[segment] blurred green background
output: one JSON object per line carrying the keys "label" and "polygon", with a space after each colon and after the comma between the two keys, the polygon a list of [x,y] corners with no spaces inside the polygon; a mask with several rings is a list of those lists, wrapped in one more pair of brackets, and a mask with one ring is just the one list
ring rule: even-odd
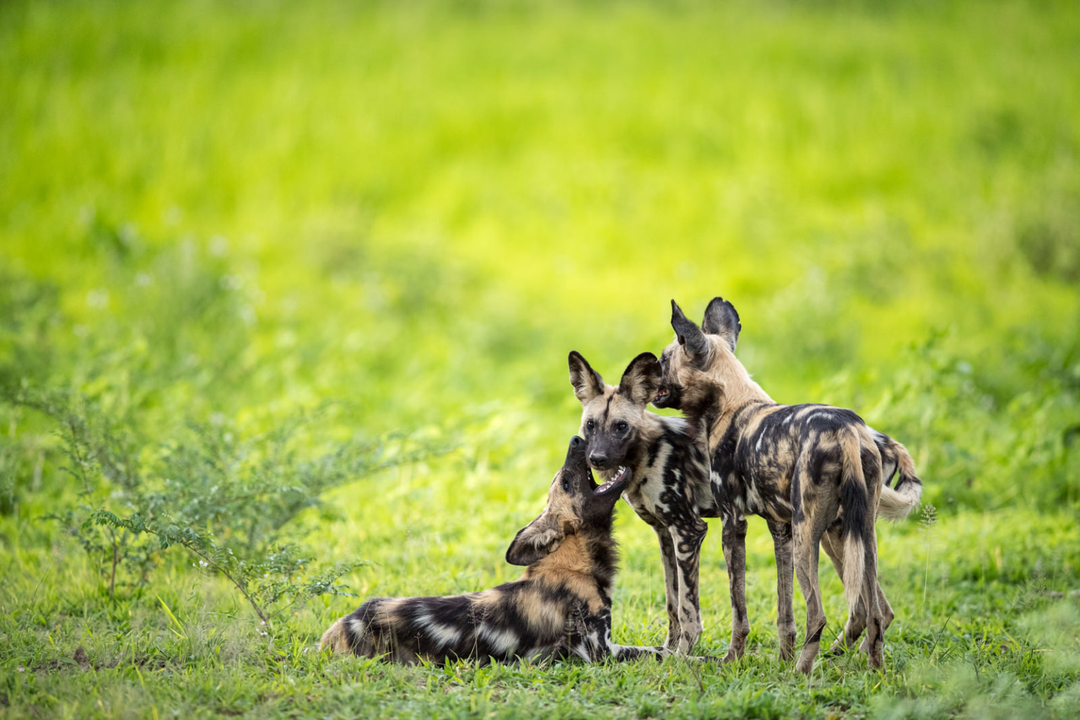
{"label": "blurred green background", "polygon": [[[612,383],[633,356],[666,345],[671,297],[697,319],[714,294],[733,301],[743,320],[738,356],[778,402],[826,401],[851,407],[912,450],[930,501],[971,551],[958,577],[1010,576],[1008,527],[1036,527],[1013,571],[1052,567],[1074,582],[1078,559],[1037,533],[1073,541],[1080,488],[1080,9],[1075,2],[448,2],[6,2],[0,5],[0,384],[75,394],[142,438],[144,459],[196,421],[251,439],[318,407],[295,451],[312,457],[349,439],[403,432],[453,450],[346,486],[297,521],[295,535],[326,561],[359,556],[381,564],[352,576],[357,592],[458,592],[515,576],[500,557],[516,530],[535,515],[579,416],[565,371],[567,351],[577,349]],[[0,538],[12,554],[5,578],[27,596],[54,562],[91,596],[99,582],[55,524],[40,518],[78,505],[51,420],[23,406],[0,403]],[[649,529],[624,508],[617,528],[627,550],[625,627],[661,638],[659,564]],[[723,644],[728,607],[716,526],[708,544],[706,642]],[[750,557],[759,572],[755,634],[772,655],[770,546],[755,524]],[[882,529],[886,569],[921,547],[910,529]],[[337,601],[298,621],[309,635],[350,603]],[[149,582],[212,583],[178,564]],[[118,513],[130,512],[105,478],[100,503]],[[55,573],[42,594],[63,602]],[[948,611],[924,609],[938,626]]]}

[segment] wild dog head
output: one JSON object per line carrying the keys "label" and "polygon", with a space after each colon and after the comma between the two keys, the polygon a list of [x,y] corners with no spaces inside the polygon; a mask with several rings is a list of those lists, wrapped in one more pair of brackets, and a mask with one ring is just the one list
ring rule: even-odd
{"label": "wild dog head", "polygon": [[641,353],[630,363],[616,387],[606,385],[601,377],[578,352],[571,352],[569,356],[570,379],[576,396],[583,406],[582,425],[589,465],[596,470],[618,470],[617,477],[625,475],[628,480],[633,465],[644,444],[641,437],[648,403],[654,396],[660,383],[660,366],[653,353]]}
{"label": "wild dog head", "polygon": [[628,478],[618,478],[602,485],[596,484],[586,459],[586,441],[576,436],[571,439],[564,464],[555,476],[550,486],[547,505],[539,517],[517,533],[506,554],[506,560],[511,564],[522,566],[532,565],[555,551],[568,535],[591,532],[610,534],[611,524],[614,507]]}
{"label": "wild dog head", "polygon": [[717,296],[708,304],[701,327],[688,319],[673,299],[671,325],[675,332],[675,338],[664,350],[660,359],[661,380],[652,402],[657,408],[672,408],[687,411],[704,403],[714,401],[715,397],[706,397],[708,393],[723,392],[729,378],[747,376],[740,362],[735,358],[734,353],[741,328],[740,318],[733,305]]}

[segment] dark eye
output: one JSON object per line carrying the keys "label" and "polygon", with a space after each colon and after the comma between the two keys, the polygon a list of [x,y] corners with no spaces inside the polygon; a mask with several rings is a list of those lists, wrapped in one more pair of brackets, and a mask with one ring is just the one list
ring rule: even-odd
{"label": "dark eye", "polygon": [[587,431],[592,431],[595,427],[595,420],[591,419],[590,419],[586,422],[585,426]]}
{"label": "dark eye", "polygon": [[629,427],[628,423],[625,421],[618,421],[615,426],[616,430],[621,433],[625,433]]}
{"label": "dark eye", "polygon": [[570,492],[570,487],[568,479],[565,476],[561,478],[561,487],[564,492]]}

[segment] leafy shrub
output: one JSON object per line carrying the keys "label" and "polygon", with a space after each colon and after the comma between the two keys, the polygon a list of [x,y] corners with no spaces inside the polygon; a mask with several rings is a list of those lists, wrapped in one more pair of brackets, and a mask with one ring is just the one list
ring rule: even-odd
{"label": "leafy shrub", "polygon": [[[9,433],[0,440],[0,512],[14,512],[19,501],[41,494],[50,498],[48,515],[79,543],[98,570],[106,593],[139,592],[170,548],[184,548],[194,566],[226,577],[267,624],[278,612],[309,596],[344,592],[340,579],[363,561],[317,566],[295,541],[294,519],[306,510],[319,508],[323,494],[337,486],[427,456],[437,448],[402,433],[341,438],[330,418],[341,414],[342,403],[323,403],[311,411],[245,408],[245,416],[261,418],[242,427],[220,410],[197,422],[185,405],[192,395],[227,397],[251,379],[237,359],[255,341],[250,320],[252,292],[222,258],[186,243],[156,251],[148,250],[131,228],[113,229],[94,215],[88,223],[89,252],[106,254],[104,285],[87,298],[88,316],[62,312],[56,288],[24,276],[14,276],[1,290],[0,418],[8,419]],[[125,320],[94,310],[123,305]]]}
{"label": "leafy shrub", "polygon": [[144,585],[163,552],[179,546],[191,553],[194,565],[223,575],[241,592],[264,622],[304,597],[343,592],[338,579],[364,563],[356,561],[308,570],[311,561],[290,538],[288,525],[301,511],[319,506],[322,494],[344,483],[426,456],[431,451],[402,436],[344,443],[331,453],[307,459],[292,444],[293,433],[305,420],[297,417],[264,435],[238,439],[224,424],[189,424],[186,433],[165,443],[155,443],[104,415],[98,405],[83,396],[31,391],[24,388],[6,398],[9,403],[38,410],[55,421],[68,475],[78,493],[79,505],[53,516],[96,562],[111,597],[118,583],[132,587]]}

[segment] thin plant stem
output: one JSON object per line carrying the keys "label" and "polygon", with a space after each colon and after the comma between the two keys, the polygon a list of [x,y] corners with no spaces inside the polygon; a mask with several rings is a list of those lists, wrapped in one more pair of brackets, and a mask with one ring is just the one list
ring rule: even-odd
{"label": "thin plant stem", "polygon": [[928,567],[929,565],[930,547],[928,543],[926,546],[926,560],[924,576],[924,585],[923,602],[924,606],[926,602],[927,587],[928,581]]}

